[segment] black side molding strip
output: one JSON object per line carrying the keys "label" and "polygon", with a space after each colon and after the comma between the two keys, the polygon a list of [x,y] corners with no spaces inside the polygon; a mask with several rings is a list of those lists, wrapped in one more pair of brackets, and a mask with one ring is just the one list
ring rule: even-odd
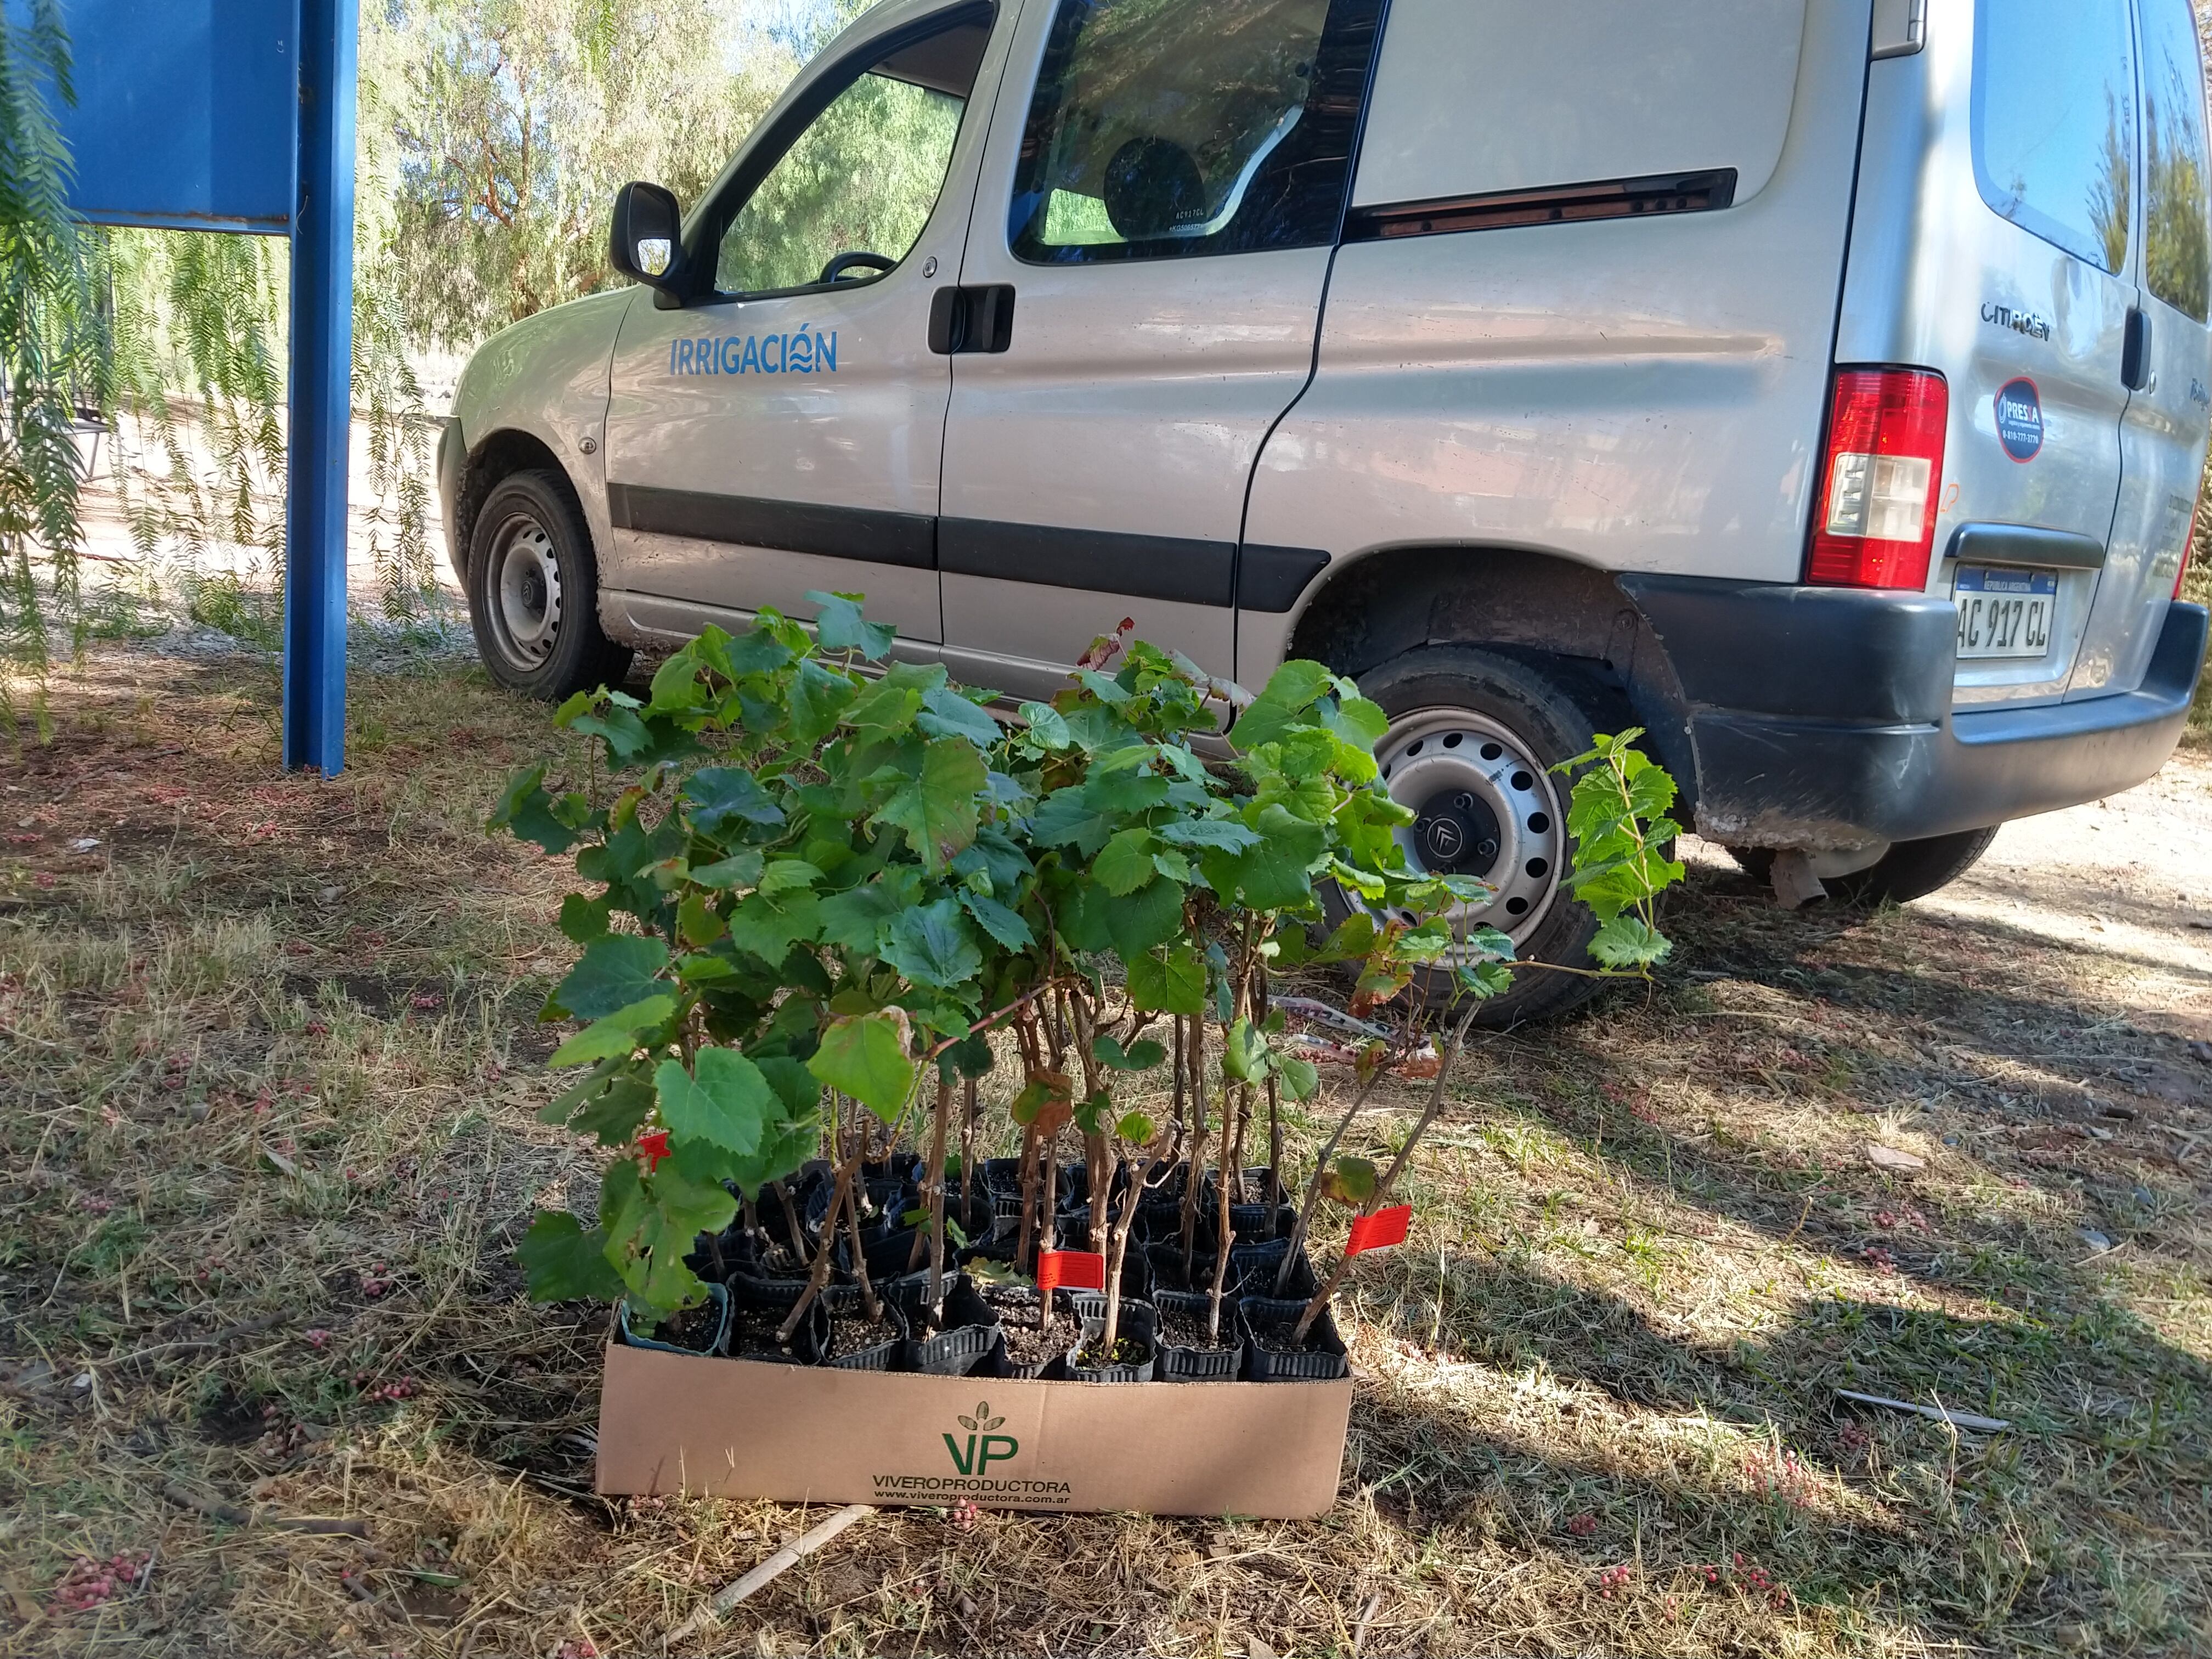
{"label": "black side molding strip", "polygon": [[1969,563],[2095,569],[2106,564],[2106,545],[2090,536],[2039,527],[1985,523],[1969,523],[1960,526],[1951,539],[1947,556]]}
{"label": "black side molding strip", "polygon": [[1702,172],[1592,182],[1530,191],[1499,192],[1353,208],[1347,216],[1343,240],[1352,242],[1532,225],[1716,210],[1732,206],[1737,175],[1732,167]]}
{"label": "black side molding strip", "polygon": [[1225,542],[960,519],[946,518],[939,526],[939,568],[942,572],[1224,608],[1234,602],[1235,544]]}
{"label": "black side molding strip", "polygon": [[937,566],[937,520],[932,515],[774,500],[610,483],[607,488],[611,520],[618,528],[923,569]]}
{"label": "black side molding strip", "polygon": [[857,561],[1191,605],[1277,613],[1288,611],[1329,558],[1318,550],[1252,545],[1239,549],[1229,542],[925,515],[610,483],[607,494],[611,521],[617,528]]}
{"label": "black side molding strip", "polygon": [[1241,548],[1237,601],[1239,610],[1280,615],[1291,610],[1308,585],[1329,562],[1329,555],[1319,550],[1246,544]]}

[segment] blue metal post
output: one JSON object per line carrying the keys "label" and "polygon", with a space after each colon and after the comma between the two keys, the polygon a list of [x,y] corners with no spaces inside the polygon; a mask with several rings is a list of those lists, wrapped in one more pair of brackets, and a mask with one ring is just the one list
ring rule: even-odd
{"label": "blue metal post", "polygon": [[301,0],[297,209],[292,235],[289,472],[283,711],[283,762],[287,769],[308,768],[333,777],[343,763],[352,291],[357,46],[357,0]]}

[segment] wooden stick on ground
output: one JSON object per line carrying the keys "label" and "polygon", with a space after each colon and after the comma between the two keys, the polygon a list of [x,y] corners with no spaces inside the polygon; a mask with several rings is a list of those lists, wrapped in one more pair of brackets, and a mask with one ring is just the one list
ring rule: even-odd
{"label": "wooden stick on ground", "polygon": [[348,1535],[364,1540],[368,1536],[367,1521],[355,1517],[287,1517],[268,1509],[251,1510],[196,1492],[180,1481],[173,1480],[164,1483],[164,1496],[181,1507],[189,1508],[219,1523],[240,1527],[258,1524],[313,1534]]}
{"label": "wooden stick on ground", "polygon": [[848,1504],[778,1551],[740,1578],[716,1592],[709,1601],[662,1638],[664,1653],[708,1627],[807,1555],[823,1547],[855,1522],[876,1512],[874,1505]]}

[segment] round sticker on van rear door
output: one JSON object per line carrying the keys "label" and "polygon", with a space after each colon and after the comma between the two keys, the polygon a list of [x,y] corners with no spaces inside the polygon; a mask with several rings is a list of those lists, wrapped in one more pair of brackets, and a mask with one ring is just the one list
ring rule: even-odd
{"label": "round sticker on van rear door", "polygon": [[2023,377],[2007,383],[1995,394],[1994,416],[1997,435],[2007,454],[2016,462],[2023,463],[2034,459],[2044,442],[2044,426],[2039,392],[2033,380]]}

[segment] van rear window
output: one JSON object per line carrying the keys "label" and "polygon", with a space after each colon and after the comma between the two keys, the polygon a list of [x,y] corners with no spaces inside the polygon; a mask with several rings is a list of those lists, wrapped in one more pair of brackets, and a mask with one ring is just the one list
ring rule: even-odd
{"label": "van rear window", "polygon": [[1979,191],[1990,208],[2034,234],[2111,273],[2124,270],[2129,246],[2136,125],[2135,64],[2127,0],[1983,0],[1978,9],[1972,105],[1975,167]]}
{"label": "van rear window", "polygon": [[1528,0],[1391,0],[1353,194],[1355,208],[1557,191],[1597,184],[1622,185],[1671,174],[1733,172],[1730,202],[1747,202],[1767,184],[1779,161],[1792,117],[1806,14],[1803,0],[1700,0],[1692,7],[1653,0],[1577,0],[1560,5]]}
{"label": "van rear window", "polygon": [[2143,79],[2146,105],[2146,210],[2145,283],[2153,295],[2202,323],[2212,309],[2212,226],[2208,226],[2208,173],[2203,75],[2195,19],[2188,0],[2142,0]]}

